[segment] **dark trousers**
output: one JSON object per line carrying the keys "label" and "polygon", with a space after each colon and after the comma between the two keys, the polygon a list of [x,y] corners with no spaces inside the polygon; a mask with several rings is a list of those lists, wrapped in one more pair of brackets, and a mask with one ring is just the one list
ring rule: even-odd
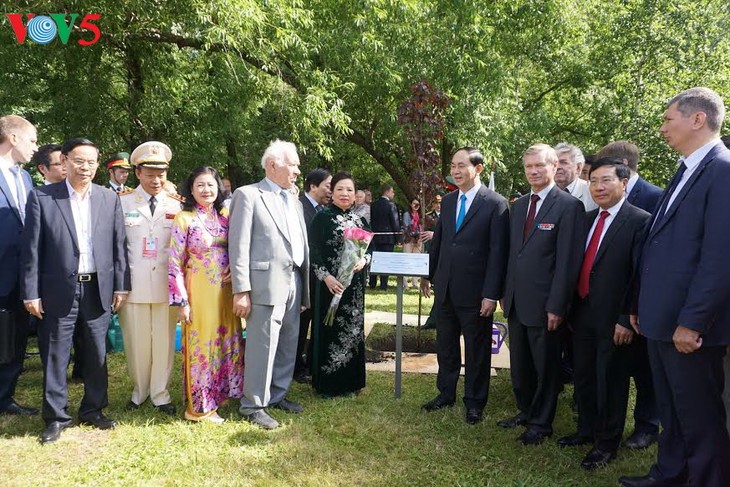
{"label": "dark trousers", "polygon": [[[312,319],[313,314],[312,307],[300,313],[299,328],[299,333],[296,356],[294,374],[295,378],[308,372],[308,363],[311,362],[312,352],[312,340],[308,341],[307,337]],[[307,360],[304,359],[306,354]],[[314,296],[314,294],[310,294],[310,296]],[[306,346],[308,342],[310,346]]]}
{"label": "dark trousers", "polygon": [[4,410],[13,402],[16,388],[19,376],[22,370],[27,345],[29,326],[29,315],[19,297],[17,286],[8,296],[0,296],[0,308],[12,311],[14,316],[16,331],[15,349],[16,353],[14,359],[9,363],[0,365],[0,411]]}
{"label": "dark trousers", "polygon": [[513,309],[508,318],[511,372],[513,390],[520,413],[526,417],[528,428],[544,434],[552,434],[552,427],[557,405],[557,400],[560,389],[561,351],[558,331],[549,332],[545,326],[528,326],[520,321],[517,312]]}
{"label": "dark trousers", "polygon": [[590,319],[586,316],[581,317],[581,308],[588,305],[576,303],[574,307],[574,316],[573,347],[575,370],[575,390],[579,413],[578,434],[594,437],[594,446],[605,451],[618,450],[623,433],[629,396],[629,376],[628,371],[631,352],[628,345],[616,346],[613,341],[613,337],[592,327]]}
{"label": "dark trousers", "polygon": [[460,337],[463,333],[465,346],[465,374],[464,403],[467,409],[482,409],[487,405],[491,368],[491,356],[492,316],[486,318],[479,316],[480,306],[470,307],[457,307],[452,305],[448,295],[438,307],[437,342],[437,356],[439,367],[437,378],[437,387],[442,398],[450,402],[455,400],[456,390],[461,368],[461,356]]}
{"label": "dark trousers", "polygon": [[[376,244],[372,245],[373,251],[384,252],[393,252],[394,244],[390,243],[388,244]],[[388,286],[388,275],[380,275],[380,290],[386,290]],[[372,273],[369,278],[369,286],[371,289],[375,289],[378,276]]]}
{"label": "dark trousers", "polygon": [[658,404],[659,416],[662,428],[658,444],[658,457],[650,472],[653,477],[672,485],[685,483],[705,487],[718,487],[730,485],[730,438],[725,427],[726,415],[722,395],[724,383],[723,358],[725,354],[725,346],[704,346],[691,354],[683,354],[677,351],[673,343],[648,340],[650,362]]}
{"label": "dark trousers", "polygon": [[636,390],[636,402],[634,412],[634,431],[642,433],[657,434],[659,430],[659,421],[657,409],[657,404],[652,377],[646,338],[640,335],[635,335],[634,339],[630,347],[631,357],[629,362],[630,366],[629,373],[634,379]]}
{"label": "dark trousers", "polygon": [[83,418],[96,414],[108,405],[107,390],[108,382],[106,356],[106,340],[111,314],[102,309],[97,282],[94,280],[86,283],[78,283],[70,312],[67,316],[57,318],[45,315],[39,326],[39,339],[44,366],[44,395],[42,415],[47,424],[53,421],[70,422],[71,418],[68,412],[67,370],[75,327],[79,327],[81,342],[83,347],[82,362],[84,385],[84,394],[79,410],[79,417]]}

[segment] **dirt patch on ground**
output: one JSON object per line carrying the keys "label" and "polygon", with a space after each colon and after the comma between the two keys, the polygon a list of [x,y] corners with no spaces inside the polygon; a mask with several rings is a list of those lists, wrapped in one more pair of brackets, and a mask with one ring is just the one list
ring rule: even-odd
{"label": "dirt patch on ground", "polygon": [[[366,360],[370,362],[378,362],[394,358],[396,336],[396,332],[395,325],[380,323],[376,323],[366,339]],[[402,343],[404,352],[425,353],[436,353],[436,334],[435,330],[429,329],[420,331],[420,335],[415,327],[407,326],[403,326]]]}

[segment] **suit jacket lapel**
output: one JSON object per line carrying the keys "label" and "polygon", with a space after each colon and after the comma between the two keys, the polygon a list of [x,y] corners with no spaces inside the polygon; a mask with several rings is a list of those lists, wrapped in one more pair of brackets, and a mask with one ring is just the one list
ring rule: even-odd
{"label": "suit jacket lapel", "polygon": [[156,222],[161,219],[164,219],[167,212],[166,210],[169,198],[164,194],[164,190],[156,196],[157,201],[157,205],[155,210],[155,214],[152,217],[152,222]]}
{"label": "suit jacket lapel", "polygon": [[486,188],[482,185],[481,185],[474,198],[470,206],[468,211],[465,216],[461,226],[456,232],[457,233],[463,230],[466,225],[480,209],[484,204],[484,195],[483,191],[486,191]]}
{"label": "suit jacket lapel", "polygon": [[9,185],[10,183],[4,178],[4,173],[0,173],[0,189],[4,194],[8,202],[10,207],[20,222],[23,223],[22,219],[20,215],[19,210],[16,205],[17,205],[12,195]]}
{"label": "suit jacket lapel", "polygon": [[278,195],[271,190],[266,180],[261,180],[258,187],[262,194],[261,197],[264,204],[271,216],[275,224],[286,240],[290,242],[290,238],[286,224],[285,216],[281,210],[281,206],[277,200]]}
{"label": "suit jacket lapel", "polygon": [[113,209],[110,213],[111,209],[101,208],[103,199],[103,196],[100,192],[101,188],[95,187],[92,184],[89,205],[90,203],[90,221],[92,226],[91,229],[93,237],[92,241],[98,241],[96,235],[99,228],[98,221],[100,215],[104,210],[112,219],[114,218]]}
{"label": "suit jacket lapel", "polygon": [[67,189],[65,183],[58,183],[58,185],[55,192],[54,199],[57,205],[71,235],[74,246],[77,251],[79,250],[79,246],[77,237],[75,224],[73,219],[73,215],[70,202],[70,197]]}
{"label": "suit jacket lapel", "polygon": [[614,237],[618,234],[620,229],[625,223],[627,219],[626,200],[619,210],[610,226],[608,228],[600,244],[598,251],[594,260],[594,266],[598,263],[609,247]]}
{"label": "suit jacket lapel", "polygon": [[[531,239],[535,232],[538,224],[542,222],[545,217],[549,212],[551,208],[555,203],[556,197],[556,192],[561,190],[556,186],[555,185],[551,191],[548,194],[545,200],[542,204],[540,208],[535,217],[533,228],[531,229],[529,234],[525,240],[524,238],[523,247]],[[527,211],[529,211],[529,203],[528,203]],[[526,219],[527,213],[525,213],[525,221]]]}
{"label": "suit jacket lapel", "polygon": [[[663,218],[658,215],[654,218],[659,218],[659,221],[655,224],[650,233],[650,235],[656,234],[672,217],[681,203],[698,179],[707,166],[714,158],[721,146],[721,143],[712,148],[700,163],[683,187],[680,192],[675,198],[670,207],[668,207]],[[670,198],[672,194],[664,194],[665,198]],[[657,208],[660,209],[664,198],[659,203]]]}
{"label": "suit jacket lapel", "polygon": [[[442,205],[441,219],[444,230],[444,234],[453,236],[456,232],[455,227],[456,211],[456,207],[458,204],[458,190],[455,198],[444,201]],[[452,200],[454,203],[453,207],[451,204]]]}

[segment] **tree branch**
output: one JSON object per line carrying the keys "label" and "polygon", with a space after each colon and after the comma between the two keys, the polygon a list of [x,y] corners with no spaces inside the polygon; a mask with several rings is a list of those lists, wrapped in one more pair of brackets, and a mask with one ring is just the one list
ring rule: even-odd
{"label": "tree branch", "polygon": [[[211,52],[233,52],[246,63],[267,74],[276,77],[300,93],[305,93],[298,77],[289,63],[285,61],[277,65],[277,69],[272,71],[267,63],[244,50],[222,43],[208,43],[202,39],[187,37],[154,29],[146,31],[124,34],[124,38],[163,44],[172,44],[181,49],[189,48]],[[118,41],[116,34],[106,34],[111,41]]]}

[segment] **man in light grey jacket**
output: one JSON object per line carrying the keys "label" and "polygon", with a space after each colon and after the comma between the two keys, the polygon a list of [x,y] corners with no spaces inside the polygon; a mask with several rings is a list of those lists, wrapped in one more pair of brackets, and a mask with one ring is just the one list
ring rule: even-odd
{"label": "man in light grey jacket", "polygon": [[308,272],[309,265],[306,227],[299,202],[291,191],[300,172],[298,155],[294,143],[275,140],[266,150],[261,161],[266,177],[258,183],[239,188],[234,192],[229,222],[229,249],[233,291],[233,310],[237,316],[247,319],[247,342],[245,358],[246,377],[240,411],[246,420],[265,429],[278,428],[278,422],[263,408],[272,407],[297,414],[303,410],[301,406],[285,398],[293,376],[299,328],[299,315],[301,310],[309,307]]}

